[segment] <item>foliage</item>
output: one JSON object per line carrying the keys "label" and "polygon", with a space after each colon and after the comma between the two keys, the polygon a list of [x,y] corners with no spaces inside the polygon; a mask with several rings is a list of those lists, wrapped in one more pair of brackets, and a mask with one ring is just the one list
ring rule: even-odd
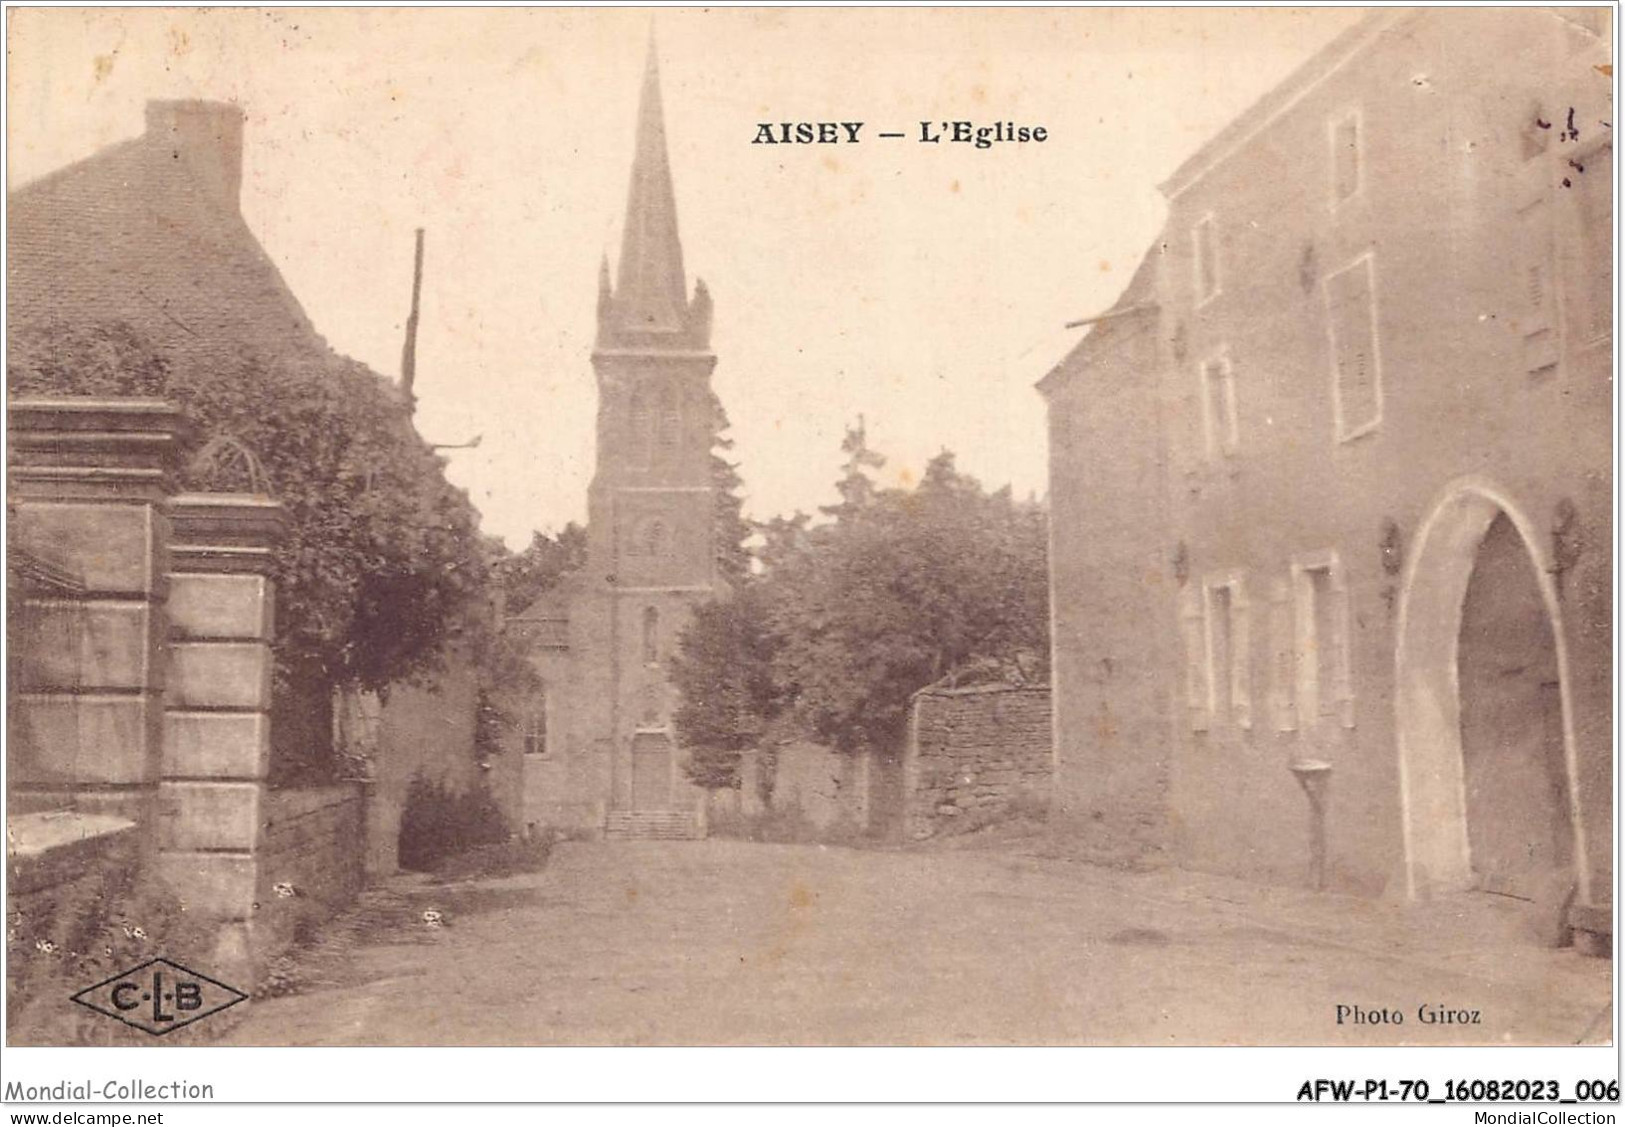
{"label": "foliage", "polygon": [[730,424],[719,398],[713,393],[710,398],[713,421],[713,448],[710,455],[711,483],[713,487],[713,531],[717,574],[730,585],[741,583],[749,572],[750,556],[746,543],[754,531],[750,522],[743,517],[742,484],[737,465],[727,460],[726,454],[735,444],[726,434]]}
{"label": "foliage", "polygon": [[989,493],[975,479],[960,473],[946,450],[932,460],[916,489],[881,489],[868,474],[884,460],[870,448],[861,423],[847,433],[839,504],[825,508],[826,521],[816,524],[801,514],[762,525],[761,569],[729,597],[700,608],[682,639],[673,677],[684,698],[676,720],[679,736],[693,751],[695,780],[707,786],[736,786],[738,750],[760,745],[768,733],[792,727],[843,750],[896,748],[904,730],[912,695],[923,687],[962,674],[1023,682],[1044,677],[1047,651],[1047,515],[1037,502],[1016,503],[1007,488]]}
{"label": "foliage", "polygon": [[[72,994],[154,957],[165,957],[185,965],[208,966],[218,929],[211,921],[184,913],[178,892],[141,869],[138,854],[111,855],[55,888],[33,895],[12,894],[7,905],[6,950],[6,1016],[9,1044],[123,1045],[147,1042],[150,1036],[67,1001]],[[188,1042],[202,1040],[221,1026],[218,1021],[184,1027],[164,1040]]]}
{"label": "foliage", "polygon": [[181,440],[182,486],[197,489],[241,489],[242,481],[220,479],[231,468],[187,463],[211,439],[226,434],[256,454],[289,518],[289,531],[276,556],[277,604],[276,658],[279,684],[381,690],[393,682],[433,670],[441,642],[485,583],[486,560],[476,530],[477,516],[464,493],[445,481],[442,461],[414,430],[409,412],[392,385],[363,365],[331,353],[300,347],[274,358],[245,349],[225,360],[203,365],[162,355],[127,323],[22,328],[12,336],[6,376],[11,394],[158,396],[179,406],[189,425]]}
{"label": "foliage", "polygon": [[512,615],[521,613],[540,597],[557,586],[566,574],[579,569],[586,564],[587,542],[586,529],[572,521],[556,535],[534,532],[531,544],[518,553],[504,553],[495,565],[495,577],[500,582],[505,613]]}
{"label": "foliage", "polygon": [[473,746],[476,759],[483,762],[503,751],[502,737],[514,722],[508,712],[496,703],[493,692],[488,686],[482,685],[477,692]]}
{"label": "foliage", "polygon": [[698,607],[681,638],[671,668],[671,679],[682,697],[673,721],[680,741],[690,750],[686,771],[695,783],[709,789],[737,788],[739,751],[758,745],[784,706],[775,674],[780,638],[770,629],[765,599],[770,593],[764,582],[744,577],[731,593]]}
{"label": "foliage", "polygon": [[486,786],[475,785],[462,792],[453,791],[440,782],[418,775],[413,778],[406,796],[399,830],[398,857],[401,868],[418,871],[430,871],[448,858],[475,848],[507,841],[510,830],[502,813]]}

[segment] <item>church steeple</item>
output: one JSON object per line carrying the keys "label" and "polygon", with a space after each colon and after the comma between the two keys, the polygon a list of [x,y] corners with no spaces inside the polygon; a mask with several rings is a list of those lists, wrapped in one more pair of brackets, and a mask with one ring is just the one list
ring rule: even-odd
{"label": "church steeple", "polygon": [[620,258],[614,288],[607,301],[600,300],[599,339],[601,345],[644,345],[664,343],[678,336],[685,347],[706,347],[708,317],[697,318],[688,298],[665,130],[655,42],[651,33],[638,113],[637,129]]}

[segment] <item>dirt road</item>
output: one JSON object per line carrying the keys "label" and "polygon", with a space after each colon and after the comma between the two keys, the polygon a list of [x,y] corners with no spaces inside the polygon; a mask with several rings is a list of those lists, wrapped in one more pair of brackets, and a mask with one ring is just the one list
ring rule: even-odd
{"label": "dirt road", "polygon": [[[1528,945],[1508,905],[1477,898],[1420,909],[1275,889],[1179,872],[1133,874],[1003,851],[864,851],[831,847],[711,842],[561,844],[544,871],[515,877],[440,884],[410,876],[369,894],[346,937],[304,957],[298,994],[255,1003],[227,1040],[241,1044],[1338,1044],[1565,1043],[1608,1038],[1611,962]],[[1338,1006],[1401,1014],[1403,1023],[1363,1021]],[[443,913],[443,928],[424,923],[425,909]],[[1424,1016],[1445,1011],[1456,1020],[1428,1023]]]}

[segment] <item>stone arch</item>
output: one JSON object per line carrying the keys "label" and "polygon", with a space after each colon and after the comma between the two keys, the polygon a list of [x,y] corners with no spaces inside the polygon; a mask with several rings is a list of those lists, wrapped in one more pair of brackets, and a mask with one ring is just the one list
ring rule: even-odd
{"label": "stone arch", "polygon": [[1485,478],[1469,477],[1456,480],[1444,489],[1420,525],[1404,569],[1398,611],[1395,659],[1395,713],[1407,894],[1413,898],[1435,891],[1460,891],[1471,887],[1474,880],[1468,834],[1458,657],[1464,602],[1486,533],[1497,517],[1505,514],[1526,549],[1548,618],[1557,666],[1567,801],[1579,901],[1590,903],[1589,873],[1581,810],[1566,636],[1550,563],[1537,527],[1505,491]]}

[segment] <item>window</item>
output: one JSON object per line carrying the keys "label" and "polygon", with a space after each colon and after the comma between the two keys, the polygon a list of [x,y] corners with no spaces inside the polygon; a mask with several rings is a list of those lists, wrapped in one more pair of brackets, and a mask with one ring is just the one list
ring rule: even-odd
{"label": "window", "polygon": [[1382,407],[1381,375],[1378,348],[1373,256],[1368,253],[1326,279],[1325,295],[1333,368],[1333,402],[1336,441],[1345,442],[1374,431],[1380,423]]}
{"label": "window", "polygon": [[1271,691],[1271,710],[1276,730],[1282,732],[1295,731],[1297,726],[1295,695],[1296,641],[1294,630],[1294,616],[1290,583],[1283,579],[1276,579],[1271,583],[1270,598]]}
{"label": "window", "polygon": [[1227,354],[1219,353],[1202,362],[1200,372],[1204,437],[1209,457],[1218,454],[1233,455],[1239,447],[1239,423],[1232,365]]}
{"label": "window", "polygon": [[651,460],[654,407],[649,389],[640,383],[632,389],[628,409],[628,430],[626,438],[629,458],[635,465],[647,466]]}
{"label": "window", "polygon": [[647,522],[643,530],[643,551],[646,555],[657,558],[669,555],[671,539],[666,523],[658,519]]}
{"label": "window", "polygon": [[654,442],[657,456],[663,461],[669,461],[680,445],[681,417],[681,404],[678,392],[671,384],[661,385],[658,395],[659,403]]}
{"label": "window", "polygon": [[628,555],[657,558],[669,557],[672,552],[672,537],[670,528],[663,519],[654,518],[642,521],[634,526],[627,545]]}
{"label": "window", "polygon": [[1186,701],[1190,726],[1193,731],[1207,731],[1211,725],[1211,709],[1209,703],[1209,683],[1204,601],[1199,589],[1188,584],[1180,592],[1179,615],[1186,662]]}
{"label": "window", "polygon": [[642,660],[647,664],[656,664],[659,660],[659,613],[655,607],[645,607],[642,616]]}
{"label": "window", "polygon": [[1546,374],[1557,366],[1559,358],[1555,311],[1555,296],[1552,285],[1553,241],[1551,205],[1543,187],[1534,195],[1528,196],[1518,211],[1516,228],[1520,257],[1518,269],[1523,292],[1520,325],[1523,347],[1523,367],[1526,374]]}
{"label": "window", "polygon": [[1356,109],[1331,122],[1330,128],[1332,191],[1332,201],[1334,206],[1354,196],[1360,189],[1362,176],[1361,157],[1360,114]]}
{"label": "window", "polygon": [[1247,596],[1239,572],[1206,583],[1206,665],[1209,715],[1217,722],[1231,721],[1237,728],[1251,728],[1250,665],[1250,637]]}
{"label": "window", "polygon": [[1350,667],[1349,606],[1347,587],[1337,553],[1328,551],[1298,558],[1293,565],[1297,713],[1299,722],[1306,730],[1337,725],[1350,729],[1354,724],[1352,680]]}
{"label": "window", "polygon": [[1613,149],[1610,143],[1575,159],[1584,171],[1570,170],[1574,218],[1577,229],[1572,240],[1573,253],[1571,278],[1565,310],[1571,341],[1578,346],[1608,340],[1612,328],[1613,174]]}
{"label": "window", "polygon": [[1198,305],[1204,304],[1219,293],[1220,280],[1214,234],[1214,220],[1212,215],[1207,215],[1195,224],[1192,236],[1196,301]]}
{"label": "window", "polygon": [[545,756],[549,753],[547,720],[548,700],[545,687],[537,698],[525,712],[522,733],[524,754],[528,756]]}
{"label": "window", "polygon": [[1240,729],[1251,729],[1250,626],[1248,601],[1242,576],[1237,572],[1209,578],[1199,589],[1189,587],[1182,595],[1181,617],[1187,657],[1187,700],[1193,730],[1204,731],[1229,723]]}

